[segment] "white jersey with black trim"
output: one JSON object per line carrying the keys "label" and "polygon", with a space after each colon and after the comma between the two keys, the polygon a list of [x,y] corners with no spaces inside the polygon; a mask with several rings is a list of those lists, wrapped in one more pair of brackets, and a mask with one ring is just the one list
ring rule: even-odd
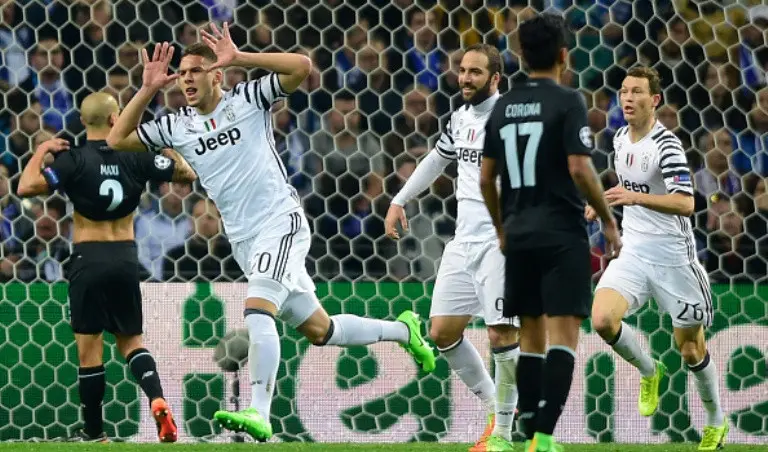
{"label": "white jersey with black trim", "polygon": [[[627,126],[620,128],[614,136],[614,167],[619,179],[619,184],[627,190],[654,195],[663,195],[673,193],[684,193],[693,196],[693,187],[692,178],[680,140],[657,120],[650,132],[635,143],[631,143]],[[696,260],[695,242],[690,218],[682,216],[662,213],[640,206],[624,206],[622,225],[623,253],[631,254],[639,259],[658,266],[669,266],[686,265]]]}
{"label": "white jersey with black trim", "polygon": [[277,152],[273,135],[271,105],[286,96],[275,73],[271,73],[256,80],[238,83],[232,90],[225,93],[213,112],[204,116],[191,107],[182,107],[177,114],[169,114],[140,125],[137,130],[138,136],[149,150],[158,151],[164,148],[173,148],[181,154],[196,172],[203,187],[220,211],[226,233],[230,241],[237,242],[258,235],[271,218],[301,208],[296,191],[289,183],[286,170]]}
{"label": "white jersey with black trim", "polygon": [[497,92],[478,105],[467,104],[455,110],[435,146],[435,151],[445,158],[458,161],[458,176],[456,184],[457,212],[457,222],[455,234],[455,240],[463,242],[482,242],[496,237],[496,231],[480,190],[480,168],[485,137],[485,126],[495,104],[501,95]]}

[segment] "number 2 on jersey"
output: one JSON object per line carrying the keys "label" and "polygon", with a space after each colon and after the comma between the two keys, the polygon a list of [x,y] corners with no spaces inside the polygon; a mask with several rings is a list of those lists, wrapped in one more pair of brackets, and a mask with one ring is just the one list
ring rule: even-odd
{"label": "number 2 on jersey", "polygon": [[[505,147],[506,164],[509,175],[511,188],[516,189],[522,186],[529,187],[534,187],[536,184],[536,159],[540,142],[543,132],[543,123],[539,121],[516,124],[509,124],[503,127],[499,131],[500,137],[504,141]],[[529,136],[524,152],[522,171],[522,178],[518,152],[518,136]]]}
{"label": "number 2 on jersey", "polygon": [[99,191],[100,196],[107,196],[112,198],[110,204],[106,210],[109,211],[113,211],[119,206],[123,199],[124,195],[123,188],[119,181],[112,179],[106,179],[100,184]]}

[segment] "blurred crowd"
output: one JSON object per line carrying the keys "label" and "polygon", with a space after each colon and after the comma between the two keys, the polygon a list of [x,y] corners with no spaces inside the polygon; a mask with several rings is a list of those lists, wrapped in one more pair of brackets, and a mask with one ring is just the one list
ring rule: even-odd
{"label": "blurred crowd", "polygon": [[[21,201],[14,194],[19,174],[37,144],[55,135],[82,142],[84,135],[76,106],[92,91],[110,91],[124,106],[142,83],[138,50],[153,42],[170,41],[180,49],[198,40],[198,30],[212,21],[230,21],[233,39],[247,51],[297,51],[311,56],[315,69],[297,92],[274,108],[275,140],[293,184],[301,194],[314,234],[308,266],[317,280],[428,280],[433,278],[445,243],[454,234],[456,205],[453,166],[419,201],[407,206],[411,233],[397,243],[384,236],[383,219],[390,201],[434,143],[449,114],[461,102],[456,71],[462,55],[461,48],[481,41],[498,46],[505,65],[501,90],[523,78],[516,41],[517,24],[539,9],[562,10],[570,29],[570,68],[563,80],[584,93],[589,109],[589,122],[599,144],[593,158],[607,187],[617,182],[612,167],[612,134],[624,124],[616,94],[627,68],[637,64],[651,65],[661,73],[664,93],[658,119],[682,139],[697,189],[695,223],[699,254],[714,282],[758,282],[766,277],[768,204],[765,178],[768,174],[768,46],[768,8],[759,1],[628,0],[422,0],[0,0],[0,280],[55,281],[64,275],[71,239],[71,206],[61,194]],[[200,186],[180,184],[152,185],[136,216],[136,233],[146,281],[239,280],[243,276],[234,262],[216,210]],[[147,120],[185,105],[182,93],[173,87],[157,97],[145,115]],[[225,88],[262,73],[232,67],[225,72]],[[603,264],[599,225],[592,224],[595,274]]]}

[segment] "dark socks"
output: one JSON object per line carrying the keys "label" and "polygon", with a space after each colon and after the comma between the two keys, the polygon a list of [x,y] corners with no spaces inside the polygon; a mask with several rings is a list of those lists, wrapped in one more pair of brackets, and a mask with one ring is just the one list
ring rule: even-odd
{"label": "dark socks", "polygon": [[157,398],[163,398],[163,392],[155,361],[149,351],[143,348],[140,348],[133,351],[125,358],[133,375],[148,398],[150,402]]}
{"label": "dark socks", "polygon": [[544,405],[540,407],[537,422],[537,432],[552,435],[558,420],[561,415],[566,403],[572,383],[575,360],[574,352],[562,347],[552,348],[548,351],[543,379],[544,385],[543,397]]}
{"label": "dark socks", "polygon": [[103,425],[102,404],[105,392],[105,370],[102,364],[95,367],[83,367],[79,368],[79,384],[78,386],[81,403],[81,410],[84,423],[84,429],[85,433],[92,437],[96,437],[102,434],[103,430]]}
{"label": "dark socks", "polygon": [[527,439],[532,439],[536,431],[538,410],[538,405],[542,397],[542,388],[544,373],[545,356],[529,353],[521,352],[517,368],[517,381],[519,396],[519,400],[518,404],[520,424]]}

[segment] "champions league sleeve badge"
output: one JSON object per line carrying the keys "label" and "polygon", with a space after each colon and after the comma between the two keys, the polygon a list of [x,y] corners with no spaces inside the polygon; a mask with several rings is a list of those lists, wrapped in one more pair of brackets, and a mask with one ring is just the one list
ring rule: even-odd
{"label": "champions league sleeve badge", "polygon": [[591,149],[593,147],[593,143],[591,129],[587,126],[580,128],[579,134],[579,138],[584,146]]}
{"label": "champions league sleeve badge", "polygon": [[154,158],[154,164],[157,169],[162,170],[166,169],[167,168],[171,165],[171,159],[168,158],[162,155],[156,155]]}

